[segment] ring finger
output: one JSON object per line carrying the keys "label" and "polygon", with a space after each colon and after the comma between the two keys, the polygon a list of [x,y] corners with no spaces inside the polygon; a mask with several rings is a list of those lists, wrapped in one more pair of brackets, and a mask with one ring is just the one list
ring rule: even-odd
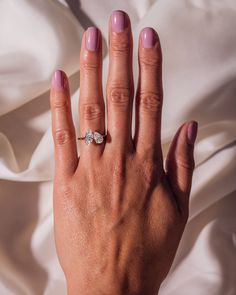
{"label": "ring finger", "polygon": [[[97,131],[101,134],[105,134],[105,108],[102,89],[102,43],[100,31],[95,27],[89,27],[83,35],[80,56],[80,92],[79,103],[80,125],[80,131],[81,137],[85,136],[87,129],[91,129],[91,131]],[[96,144],[93,140],[87,147],[86,141],[82,140],[80,143],[80,154],[87,153],[95,155],[101,155],[104,147],[104,141],[100,144]]]}

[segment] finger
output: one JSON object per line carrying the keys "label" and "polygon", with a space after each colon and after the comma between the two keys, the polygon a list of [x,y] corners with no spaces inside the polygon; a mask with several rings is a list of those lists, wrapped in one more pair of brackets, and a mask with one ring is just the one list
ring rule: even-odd
{"label": "finger", "polygon": [[195,165],[194,156],[194,143],[196,139],[197,134],[198,124],[195,120],[181,126],[178,130],[172,141],[171,145],[168,152],[165,165],[166,169],[166,174],[168,178],[177,199],[183,212],[188,212],[189,197],[191,189],[192,181],[192,177]]}
{"label": "finger", "polygon": [[108,136],[112,143],[111,147],[117,150],[126,149],[129,145],[133,146],[131,130],[132,116],[133,88],[132,52],[133,45],[130,21],[128,16],[124,11],[113,11],[109,21],[109,72],[106,90],[107,94],[107,107],[108,113],[107,122]]}
{"label": "finger", "polygon": [[78,162],[77,148],[76,145],[75,128],[73,123],[71,109],[70,94],[68,80],[65,73],[61,70],[57,70],[54,74],[52,81],[50,96],[50,102],[52,117],[52,130],[54,142],[55,150],[55,168],[57,173],[64,175],[70,176],[75,172]]}
{"label": "finger", "polygon": [[[90,129],[93,131],[97,131],[103,135],[105,132],[105,108],[102,90],[102,44],[100,31],[95,27],[89,27],[85,32],[82,39],[82,44],[80,54],[80,91],[79,104],[80,126],[80,137],[85,136],[86,130]],[[104,142],[100,144],[96,144],[93,140],[88,146],[84,140],[80,140],[80,154],[87,153],[91,156],[97,156],[101,154],[104,148]]]}
{"label": "finger", "polygon": [[157,159],[162,163],[161,136],[161,118],[163,97],[162,80],[162,56],[159,38],[155,30],[152,28],[147,27],[142,30],[139,39],[139,74],[138,85],[135,104],[136,110],[136,124],[134,142],[136,148],[136,152],[143,155],[148,155]]}

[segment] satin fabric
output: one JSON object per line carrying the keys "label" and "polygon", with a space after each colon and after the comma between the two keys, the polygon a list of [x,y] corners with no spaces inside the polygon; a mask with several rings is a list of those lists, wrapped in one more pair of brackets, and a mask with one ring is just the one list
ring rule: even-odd
{"label": "satin fabric", "polygon": [[107,50],[108,32],[107,21],[113,9],[124,9],[130,16],[133,30],[134,44],[134,80],[136,86],[138,75],[137,48],[139,31],[146,26],[152,26],[157,30],[160,36],[163,53],[163,69],[164,99],[162,125],[162,141],[163,153],[165,158],[170,143],[178,127],[185,121],[193,119],[199,121],[199,131],[195,147],[195,168],[190,203],[190,217],[170,272],[163,283],[160,291],[160,295],[231,295],[236,294],[235,274],[236,270],[236,218],[235,214],[236,202],[236,145],[236,120],[235,116],[236,98],[236,0],[150,0],[128,1],[102,0],[98,1],[86,0],[49,0],[41,1],[19,0],[1,0],[0,5],[0,187],[0,295],[66,295],[66,282],[56,256],[53,233],[52,182],[54,167],[53,143],[51,133],[51,117],[49,103],[50,82],[54,70],[60,68],[66,71],[70,79],[70,84],[74,125],[79,136],[78,100],[79,94],[79,55],[82,33],[88,26],[95,25],[103,32],[104,59],[103,68],[103,86],[105,90],[108,65],[108,55]]}

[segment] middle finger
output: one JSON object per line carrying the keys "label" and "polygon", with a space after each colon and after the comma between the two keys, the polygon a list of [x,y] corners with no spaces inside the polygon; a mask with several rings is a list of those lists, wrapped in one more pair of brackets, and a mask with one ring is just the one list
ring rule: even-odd
{"label": "middle finger", "polygon": [[132,108],[134,87],[133,82],[132,55],[133,43],[130,21],[128,16],[124,11],[117,10],[112,13],[109,23],[109,70],[106,90],[107,94],[107,108],[108,112],[107,119],[107,133],[110,138],[110,141],[114,143],[108,146],[122,152],[133,146],[131,130],[132,118]]}

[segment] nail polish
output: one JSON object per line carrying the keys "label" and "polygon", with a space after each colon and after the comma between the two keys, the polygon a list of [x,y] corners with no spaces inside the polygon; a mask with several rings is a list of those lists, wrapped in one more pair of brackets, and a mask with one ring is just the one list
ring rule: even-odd
{"label": "nail polish", "polygon": [[194,145],[196,139],[198,128],[198,122],[194,121],[192,121],[188,126],[187,132],[187,136],[188,142],[190,145]]}
{"label": "nail polish", "polygon": [[149,27],[147,27],[143,29],[141,33],[141,39],[143,48],[151,48],[155,46],[157,39],[156,33],[153,28]]}
{"label": "nail polish", "polygon": [[64,72],[60,70],[56,70],[54,74],[52,84],[54,89],[58,91],[63,90],[66,88],[66,80]]}
{"label": "nail polish", "polygon": [[128,24],[128,20],[127,22],[126,16],[124,12],[119,10],[115,10],[117,11],[113,11],[111,19],[112,21],[112,30],[115,32],[120,33],[118,32],[123,32],[127,26]]}
{"label": "nail polish", "polygon": [[99,42],[99,33],[97,28],[95,27],[89,27],[86,31],[86,43],[86,49],[90,51],[96,51],[98,50]]}

